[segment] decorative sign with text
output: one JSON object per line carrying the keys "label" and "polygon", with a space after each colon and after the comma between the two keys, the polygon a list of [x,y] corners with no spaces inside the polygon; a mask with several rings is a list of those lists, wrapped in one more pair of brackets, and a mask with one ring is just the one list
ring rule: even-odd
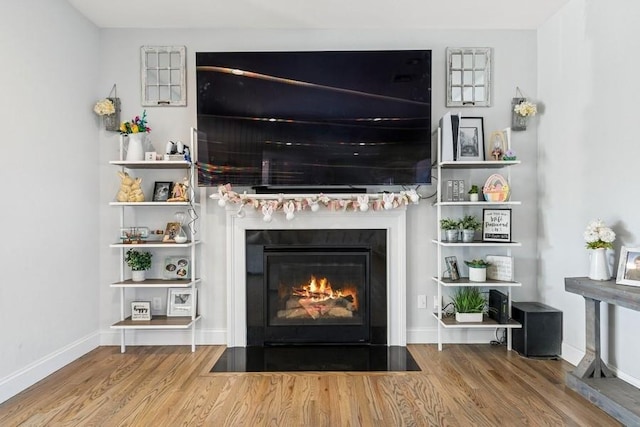
{"label": "decorative sign with text", "polygon": [[513,260],[511,256],[491,255],[486,255],[486,261],[490,263],[489,267],[487,269],[487,279],[503,281],[514,281],[513,264]]}
{"label": "decorative sign with text", "polygon": [[483,209],[483,219],[482,240],[489,242],[511,242],[511,209]]}

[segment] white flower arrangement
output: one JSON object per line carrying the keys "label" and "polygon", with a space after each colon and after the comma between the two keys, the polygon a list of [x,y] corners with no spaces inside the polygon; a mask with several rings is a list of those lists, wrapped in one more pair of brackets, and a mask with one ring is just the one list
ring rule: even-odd
{"label": "white flower arrangement", "polygon": [[115,106],[113,102],[109,99],[102,99],[96,103],[93,109],[95,113],[101,116],[114,114],[115,112]]}
{"label": "white flower arrangement", "polygon": [[525,101],[515,105],[514,109],[515,113],[523,117],[531,117],[536,115],[537,111],[537,105],[527,101]]}
{"label": "white flower arrangement", "polygon": [[612,249],[613,247],[612,243],[615,239],[616,235],[611,228],[605,225],[604,221],[597,219],[599,220],[594,220],[589,223],[584,233],[584,238],[587,243],[586,246],[589,249],[600,249],[598,248]]}

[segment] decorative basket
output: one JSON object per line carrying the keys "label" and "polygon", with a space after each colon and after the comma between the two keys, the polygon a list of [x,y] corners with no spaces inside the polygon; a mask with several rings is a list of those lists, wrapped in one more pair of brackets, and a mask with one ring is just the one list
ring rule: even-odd
{"label": "decorative basket", "polygon": [[499,202],[508,201],[510,193],[510,188],[508,182],[502,175],[498,174],[492,174],[487,180],[484,185],[483,190],[483,194],[485,201],[492,202]]}

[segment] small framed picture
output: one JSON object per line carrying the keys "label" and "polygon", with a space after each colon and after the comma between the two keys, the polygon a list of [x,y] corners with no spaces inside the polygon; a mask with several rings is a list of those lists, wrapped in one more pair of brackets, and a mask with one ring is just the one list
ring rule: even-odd
{"label": "small framed picture", "polygon": [[461,117],[460,120],[458,141],[457,148],[457,161],[485,161],[485,146],[484,142],[483,117]]}
{"label": "small framed picture", "polygon": [[151,316],[151,303],[148,301],[132,301],[131,304],[131,321],[150,321],[152,317]]}
{"label": "small framed picture", "polygon": [[482,240],[486,242],[511,242],[511,232],[512,228],[511,221],[511,209],[483,209]]}
{"label": "small framed picture", "polygon": [[448,256],[446,257],[445,258],[445,262],[449,276],[452,281],[456,281],[460,279],[459,269],[458,268],[457,257],[455,256]]}
{"label": "small framed picture", "polygon": [[620,258],[617,273],[616,283],[619,284],[635,286],[640,286],[640,248],[628,248],[624,246],[621,249]]}
{"label": "small framed picture", "polygon": [[152,201],[157,202],[166,202],[170,196],[173,182],[160,182],[156,181],[154,186],[154,190],[153,197]]}
{"label": "small framed picture", "polygon": [[175,243],[175,239],[178,234],[180,230],[181,226],[179,222],[169,222],[166,227],[163,238],[163,243]]}
{"label": "small framed picture", "polygon": [[163,279],[167,280],[186,279],[190,279],[190,258],[187,256],[172,256],[170,257],[166,257],[163,269]]}
{"label": "small framed picture", "polygon": [[192,316],[192,314],[196,312],[197,302],[197,289],[185,288],[168,288],[167,313],[167,317],[188,316]]}

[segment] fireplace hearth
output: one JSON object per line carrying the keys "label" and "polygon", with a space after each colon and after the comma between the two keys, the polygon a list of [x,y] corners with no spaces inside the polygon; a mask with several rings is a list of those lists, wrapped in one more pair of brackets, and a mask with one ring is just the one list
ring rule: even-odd
{"label": "fireplace hearth", "polygon": [[264,346],[302,344],[387,344],[387,253],[386,230],[363,229],[333,230],[316,229],[312,230],[246,230],[246,280],[247,346]]}

